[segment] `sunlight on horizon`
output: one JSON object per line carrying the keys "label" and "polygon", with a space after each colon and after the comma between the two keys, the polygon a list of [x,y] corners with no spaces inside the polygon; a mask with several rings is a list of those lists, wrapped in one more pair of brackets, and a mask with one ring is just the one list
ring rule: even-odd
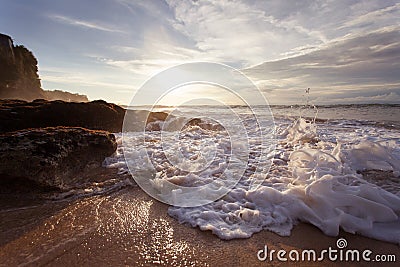
{"label": "sunlight on horizon", "polygon": [[167,93],[160,97],[156,104],[162,106],[176,106],[174,107],[185,105],[244,105],[246,103],[228,89],[221,86],[209,84],[199,83],[195,83],[193,84],[188,84],[179,86],[175,88],[170,89]]}

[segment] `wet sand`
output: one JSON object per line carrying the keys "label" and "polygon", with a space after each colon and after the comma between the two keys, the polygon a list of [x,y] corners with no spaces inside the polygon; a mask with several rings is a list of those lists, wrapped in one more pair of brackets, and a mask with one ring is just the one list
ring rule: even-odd
{"label": "wet sand", "polygon": [[[136,186],[131,186],[107,195],[94,196],[72,201],[30,201],[30,206],[26,207],[25,200],[13,200],[13,208],[8,207],[3,195],[0,217],[1,240],[0,245],[0,266],[30,265],[51,266],[170,266],[268,266],[272,262],[260,262],[257,258],[257,251],[268,245],[268,249],[278,249],[293,250],[314,249],[318,252],[329,247],[336,249],[336,238],[326,236],[313,226],[301,223],[295,227],[290,237],[282,237],[265,230],[249,238],[226,241],[221,240],[209,232],[205,232],[179,223],[167,215],[168,206],[152,199]],[[399,246],[342,232],[340,236],[347,240],[349,249],[370,249],[375,254],[395,254],[398,261],[400,257]],[[275,259],[272,263],[277,266],[289,263],[293,265],[316,266],[323,264],[329,266],[349,265],[354,266],[374,266],[378,263],[356,262],[331,262],[327,260],[323,262],[280,262]]]}

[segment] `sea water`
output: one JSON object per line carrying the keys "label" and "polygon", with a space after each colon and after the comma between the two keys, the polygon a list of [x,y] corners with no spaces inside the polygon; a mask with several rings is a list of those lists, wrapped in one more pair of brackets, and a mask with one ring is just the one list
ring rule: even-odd
{"label": "sea water", "polygon": [[[164,132],[161,141],[159,127],[148,126],[146,131],[133,131],[117,134],[119,145],[116,153],[105,160],[104,164],[109,167],[118,167],[121,172],[128,172],[128,164],[133,177],[149,180],[158,195],[180,194],[166,189],[166,183],[172,183],[188,187],[197,187],[221,180],[227,181],[239,170],[240,179],[226,195],[208,204],[194,207],[170,206],[168,213],[178,221],[205,230],[209,230],[222,239],[246,238],[262,230],[268,230],[287,237],[295,224],[301,221],[313,224],[326,234],[332,236],[338,235],[339,229],[377,239],[400,244],[400,105],[347,105],[312,108],[281,106],[272,107],[273,121],[269,116],[269,107],[256,107],[265,110],[266,119],[262,129],[257,129],[255,119],[250,109],[239,106],[232,107],[231,111],[215,106],[191,106],[176,108],[161,107],[157,111],[174,112],[174,117],[165,122],[157,121],[152,124],[166,125],[178,119],[196,117],[200,109],[202,115],[202,124],[189,124],[178,131]],[[210,188],[210,192],[201,192],[205,197],[215,193]],[[190,202],[191,195],[179,195]],[[260,141],[260,130],[264,135],[265,142]],[[218,120],[207,120],[207,118],[217,116]],[[235,171],[227,171],[232,163]],[[216,183],[223,188],[227,183]],[[237,116],[232,118],[232,109]],[[365,178],[369,171],[373,174]],[[256,180],[258,186],[252,186]]]}

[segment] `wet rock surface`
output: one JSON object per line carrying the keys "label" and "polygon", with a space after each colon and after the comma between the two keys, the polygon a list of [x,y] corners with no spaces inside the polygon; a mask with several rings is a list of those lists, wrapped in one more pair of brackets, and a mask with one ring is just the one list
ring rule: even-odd
{"label": "wet rock surface", "polygon": [[50,101],[40,99],[29,102],[21,100],[0,100],[0,118],[1,122],[0,129],[1,133],[29,128],[36,128],[62,126],[79,127],[95,130],[103,130],[111,132],[121,132],[123,121],[125,113],[125,109],[117,105],[100,100],[85,103],[83,102],[65,102],[60,100]]}
{"label": "wet rock surface", "polygon": [[105,131],[92,130],[76,127],[49,127],[45,128],[29,129],[6,133],[0,135],[0,181],[1,187],[14,186],[20,184],[30,187],[65,189],[78,183],[84,183],[84,173],[93,169],[100,167],[105,157],[112,155],[117,147],[114,135]]}

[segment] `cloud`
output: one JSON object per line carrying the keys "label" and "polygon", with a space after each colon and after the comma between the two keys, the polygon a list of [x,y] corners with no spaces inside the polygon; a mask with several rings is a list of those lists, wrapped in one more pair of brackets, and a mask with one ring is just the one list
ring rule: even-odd
{"label": "cloud", "polygon": [[276,101],[285,100],[288,90],[302,91],[304,88],[311,87],[314,96],[319,96],[318,101],[323,102],[334,101],[338,98],[347,98],[356,100],[361,97],[369,97],[374,100],[373,96],[384,95],[400,92],[400,41],[398,27],[388,27],[373,32],[347,36],[331,41],[318,50],[306,54],[279,60],[266,62],[244,70],[247,75],[256,80],[258,85],[266,92],[274,91],[274,97]]}
{"label": "cloud", "polygon": [[399,26],[400,24],[398,19],[400,15],[400,3],[397,4],[376,10],[371,11],[356,17],[355,18],[344,23],[340,28],[368,27],[367,26],[371,27],[371,25],[379,27],[383,22]]}
{"label": "cloud", "polygon": [[212,58],[211,58],[197,50],[177,46],[168,42],[156,42],[149,40],[147,40],[142,48],[138,51],[133,47],[122,47],[116,46],[112,48],[116,51],[125,53],[126,57],[122,59],[115,59],[111,58],[104,60],[105,63],[111,66],[126,70],[138,75],[145,77],[149,77],[162,70],[172,66],[198,60],[212,61]]}
{"label": "cloud", "polygon": [[[327,99],[341,99],[347,97],[387,95],[399,89],[398,38],[400,4],[394,0],[382,1],[378,0],[362,1],[335,1],[323,0],[285,1],[273,0],[269,1],[209,0],[181,1],[177,0],[153,1],[114,0],[102,2],[88,13],[75,12],[73,16],[56,4],[57,8],[45,11],[54,22],[54,30],[65,25],[71,25],[79,29],[90,29],[81,38],[84,42],[78,44],[65,38],[61,42],[69,53],[67,62],[71,62],[71,55],[76,55],[74,69],[78,64],[83,71],[102,73],[86,77],[96,83],[102,75],[109,72],[108,78],[122,84],[128,83],[137,88],[152,75],[168,67],[188,62],[199,61],[210,61],[223,63],[239,69],[244,69],[274,102],[296,101],[297,94],[301,95],[306,87],[311,87],[314,94]],[[110,86],[98,84],[106,90],[110,90]],[[97,31],[110,33],[106,37]],[[106,15],[102,10],[111,10]],[[119,34],[123,29],[124,35]]]}
{"label": "cloud", "polygon": [[121,31],[117,29],[110,27],[101,25],[98,23],[81,20],[71,18],[66,16],[58,15],[49,15],[49,18],[57,22],[80,27],[82,28],[99,30],[102,31],[120,33]]}
{"label": "cloud", "polygon": [[310,44],[318,44],[326,41],[325,35],[317,30],[311,30],[294,20],[288,19],[279,19],[263,10],[257,8],[249,1],[179,1],[171,0],[167,1],[174,13],[175,20],[172,26],[178,31],[194,41],[195,47],[211,56],[217,61],[228,63],[234,62],[239,67],[246,66],[260,62],[260,58],[269,59],[276,59],[281,57],[281,54],[302,45]]}
{"label": "cloud", "polygon": [[[134,89],[132,85],[119,82],[117,76],[114,80],[110,78],[110,74],[93,72],[91,73],[87,72],[83,73],[75,69],[61,68],[44,68],[40,70],[41,81],[46,84],[50,84],[54,86],[59,85],[64,85],[73,86],[76,90],[83,87],[102,88],[107,88],[112,89],[118,91],[125,91],[134,92]],[[57,88],[50,88],[45,89],[58,89]]]}
{"label": "cloud", "polygon": [[95,77],[90,77],[93,79],[91,79],[84,75],[72,74],[64,73],[61,75],[54,75],[45,74],[41,76],[42,80],[45,82],[49,82],[74,85],[87,86],[99,87],[99,86],[103,87],[107,87],[117,89],[123,89],[128,90],[131,92],[133,91],[131,86],[125,84],[121,84],[108,82],[104,82],[96,81]]}

